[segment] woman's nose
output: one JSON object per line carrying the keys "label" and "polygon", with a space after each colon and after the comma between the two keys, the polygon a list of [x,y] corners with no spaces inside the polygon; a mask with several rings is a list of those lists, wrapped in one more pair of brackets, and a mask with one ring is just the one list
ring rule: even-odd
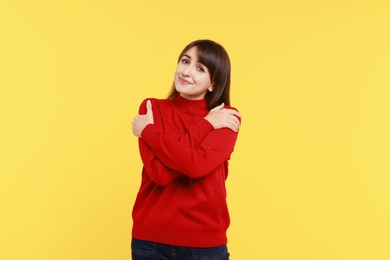
{"label": "woman's nose", "polygon": [[188,76],[192,73],[191,72],[192,66],[190,66],[186,67],[187,68],[183,71],[183,75]]}

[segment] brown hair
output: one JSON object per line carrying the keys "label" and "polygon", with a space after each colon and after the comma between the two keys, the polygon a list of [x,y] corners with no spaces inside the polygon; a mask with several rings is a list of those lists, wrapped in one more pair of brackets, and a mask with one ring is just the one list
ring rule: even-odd
{"label": "brown hair", "polygon": [[[205,97],[209,110],[222,103],[230,107],[230,77],[231,69],[230,60],[228,55],[225,49],[219,44],[213,41],[209,40],[196,40],[187,45],[179,55],[178,62],[187,51],[193,47],[197,47],[198,60],[202,64],[207,67],[210,74],[210,79],[213,84],[213,91],[211,92],[207,91]],[[173,82],[173,85],[169,95],[168,94],[168,99],[174,99],[178,95]]]}

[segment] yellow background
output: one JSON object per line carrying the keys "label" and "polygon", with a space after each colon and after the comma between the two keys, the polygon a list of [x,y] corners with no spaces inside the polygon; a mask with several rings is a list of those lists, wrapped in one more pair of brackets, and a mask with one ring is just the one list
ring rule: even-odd
{"label": "yellow background", "polygon": [[390,104],[390,1],[305,1],[301,0],[253,1],[79,1],[1,1],[0,6],[0,172],[0,259],[63,260],[130,259],[131,209],[139,186],[141,166],[136,138],[131,135],[130,125],[141,101],[147,97],[165,98],[171,85],[178,55],[185,45],[195,39],[210,38],[225,46],[232,60],[232,101],[245,117],[231,162],[230,174],[227,184],[232,223],[229,232],[229,246],[232,260],[262,259],[269,260],[390,259]]}

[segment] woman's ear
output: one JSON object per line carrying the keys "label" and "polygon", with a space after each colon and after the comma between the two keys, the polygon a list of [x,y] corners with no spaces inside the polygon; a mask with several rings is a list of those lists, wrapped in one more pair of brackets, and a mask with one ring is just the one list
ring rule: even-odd
{"label": "woman's ear", "polygon": [[208,89],[209,92],[213,92],[214,88],[213,85],[215,84],[211,84],[209,88]]}

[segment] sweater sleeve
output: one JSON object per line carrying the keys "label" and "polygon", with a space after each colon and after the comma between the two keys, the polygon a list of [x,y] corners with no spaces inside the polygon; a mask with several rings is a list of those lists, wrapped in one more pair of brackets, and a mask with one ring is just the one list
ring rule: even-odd
{"label": "sweater sleeve", "polygon": [[144,129],[142,133],[142,138],[148,145],[155,156],[166,166],[191,178],[199,178],[207,175],[222,163],[229,158],[234,148],[238,133],[226,128],[209,131],[198,145],[192,146],[187,143],[178,141],[178,139],[168,133],[164,132],[155,125],[149,124]]}
{"label": "sweater sleeve", "polygon": [[154,182],[160,186],[165,186],[178,177],[180,173],[171,169],[170,169],[163,164],[161,162],[152,152],[146,143],[141,139],[139,139],[139,148],[142,161],[147,174]]}
{"label": "sweater sleeve", "polygon": [[[145,142],[144,138],[139,138],[139,148],[142,161],[145,169],[149,177],[157,184],[161,186],[165,186],[175,179],[180,175],[180,172],[172,169],[163,163],[154,153],[149,145]],[[194,126],[189,128],[183,136],[179,136],[175,138],[179,143],[189,145],[194,145],[195,141],[200,139],[213,129],[212,125],[205,120],[200,122]],[[153,126],[161,131],[163,130],[161,116],[158,112],[158,107],[154,99],[150,99],[153,106],[154,122]],[[146,101],[149,99],[145,99],[142,103],[139,110],[139,114],[146,114]]]}

